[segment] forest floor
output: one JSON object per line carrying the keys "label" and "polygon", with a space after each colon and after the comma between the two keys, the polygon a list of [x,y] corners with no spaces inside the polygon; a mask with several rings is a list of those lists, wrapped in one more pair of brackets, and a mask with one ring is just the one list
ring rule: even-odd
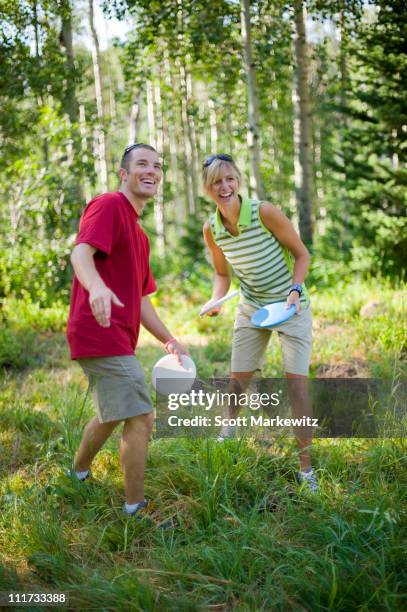
{"label": "forest floor", "polygon": [[[94,461],[92,479],[81,484],[66,476],[85,423],[93,413],[84,376],[77,365],[70,362],[63,331],[51,331],[32,315],[31,329],[23,330],[28,314],[8,313],[12,332],[32,358],[19,372],[3,359],[0,400],[0,591],[51,590],[69,592],[71,610],[308,610],[406,610],[407,573],[403,561],[406,550],[406,438],[315,439],[311,453],[321,487],[317,495],[309,495],[295,483],[298,460],[294,439],[280,435],[269,445],[249,437],[219,444],[213,439],[159,439],[156,435],[150,443],[146,480],[146,496],[152,501],[153,521],[137,521],[122,514],[123,484],[118,455],[119,432],[115,433]],[[405,294],[379,282],[336,287],[311,296],[315,329],[311,378],[377,378],[391,380],[395,386],[405,374]],[[174,334],[188,344],[201,378],[228,375],[234,305],[225,305],[221,318],[198,318],[199,305],[208,299],[197,292],[188,298],[153,297],[158,310]],[[150,383],[151,366],[163,353],[162,347],[143,331],[137,353]],[[280,348],[276,338],[272,339],[262,375],[276,379],[283,374]],[[159,524],[172,516],[179,524],[174,530],[162,530]],[[363,317],[359,310],[369,302]],[[13,346],[15,361],[19,349]],[[271,497],[274,503],[264,511]]]}

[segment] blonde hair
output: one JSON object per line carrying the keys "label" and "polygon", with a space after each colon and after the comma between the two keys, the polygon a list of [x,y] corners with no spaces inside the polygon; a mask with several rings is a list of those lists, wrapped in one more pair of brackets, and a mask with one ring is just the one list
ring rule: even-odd
{"label": "blonde hair", "polygon": [[238,180],[240,186],[241,180],[241,174],[237,166],[233,160],[227,161],[220,159],[214,159],[211,164],[203,168],[202,176],[203,188],[207,194],[210,188],[220,177],[225,170],[231,170]]}

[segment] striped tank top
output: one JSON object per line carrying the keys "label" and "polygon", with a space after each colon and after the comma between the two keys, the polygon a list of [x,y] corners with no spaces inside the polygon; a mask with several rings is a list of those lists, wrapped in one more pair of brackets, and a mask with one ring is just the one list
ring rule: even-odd
{"label": "striped tank top", "polygon": [[[259,210],[261,202],[242,198],[238,227],[239,234],[233,237],[224,227],[218,210],[210,216],[210,224],[213,237],[216,244],[220,247],[240,282],[241,302],[249,304],[257,308],[273,303],[286,300],[292,281],[293,259],[288,250],[279,243],[270,230],[266,228],[261,219]],[[309,299],[305,289],[300,300],[303,306],[309,303]]]}

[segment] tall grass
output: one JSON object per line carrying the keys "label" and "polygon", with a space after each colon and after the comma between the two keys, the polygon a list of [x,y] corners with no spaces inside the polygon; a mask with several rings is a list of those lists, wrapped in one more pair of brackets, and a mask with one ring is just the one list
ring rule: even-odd
{"label": "tall grass", "polygon": [[[260,610],[295,611],[406,610],[406,505],[407,477],[405,440],[317,440],[313,447],[313,463],[319,475],[320,494],[309,497],[296,483],[297,453],[293,439],[282,437],[269,446],[251,439],[233,440],[219,445],[213,440],[155,439],[151,442],[146,477],[146,493],[153,503],[153,522],[139,522],[122,515],[123,485],[117,450],[119,432],[115,433],[93,463],[94,480],[79,484],[66,475],[83,426],[94,411],[78,366],[70,364],[60,335],[49,336],[43,360],[25,371],[6,370],[0,394],[0,590],[28,590],[32,586],[69,591],[71,610]],[[365,285],[361,301],[360,287],[344,288],[340,300],[334,293],[313,296],[316,325],[314,375],[322,364],[363,362],[369,375],[404,371],[402,346],[397,341],[402,309],[389,288],[382,287],[393,306],[391,312],[371,321],[359,318],[359,307],[368,294]],[[229,371],[231,308],[218,320],[195,320],[195,305],[186,306],[171,319],[167,305],[165,319],[180,337],[187,334],[201,377]],[[138,355],[147,371],[163,350],[144,336]],[[265,367],[266,375],[282,375],[278,344],[272,345]],[[168,517],[176,517],[180,526],[168,532],[158,527]]]}

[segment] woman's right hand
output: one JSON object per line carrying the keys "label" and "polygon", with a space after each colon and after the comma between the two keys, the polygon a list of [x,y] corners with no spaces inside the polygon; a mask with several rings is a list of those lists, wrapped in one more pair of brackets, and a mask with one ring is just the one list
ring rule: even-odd
{"label": "woman's right hand", "polygon": [[221,306],[218,306],[214,307],[207,312],[203,312],[203,314],[201,314],[203,310],[204,311],[209,307],[214,300],[212,299],[206,303],[202,306],[200,314],[200,316],[210,316],[210,317],[214,316],[218,316],[221,310]]}

